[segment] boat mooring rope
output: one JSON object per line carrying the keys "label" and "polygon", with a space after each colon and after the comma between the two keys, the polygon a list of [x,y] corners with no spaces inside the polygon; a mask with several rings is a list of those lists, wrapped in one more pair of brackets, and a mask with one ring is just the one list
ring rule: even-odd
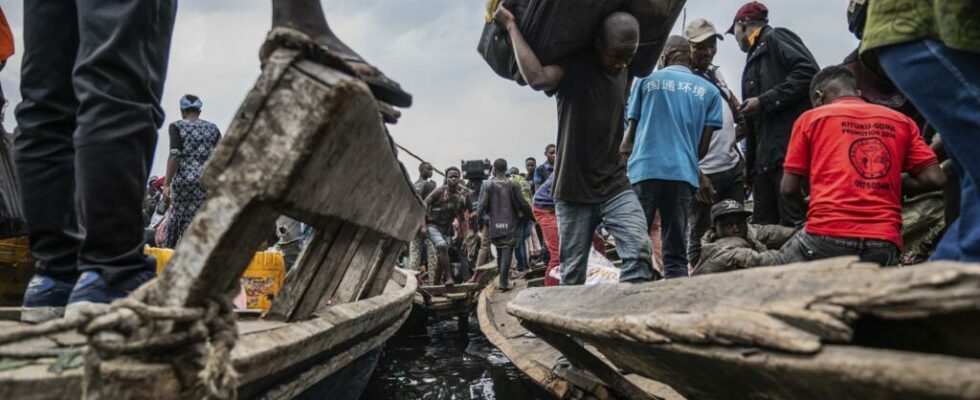
{"label": "boat mooring rope", "polygon": [[[231,352],[238,338],[232,302],[225,296],[216,296],[208,300],[206,306],[194,308],[150,306],[146,301],[154,286],[155,281],[134,292],[127,298],[120,299],[107,306],[86,308],[74,316],[36,325],[19,327],[0,333],[0,345],[76,330],[87,337],[85,356],[84,399],[98,398],[97,386],[101,384],[101,362],[124,355],[155,363],[166,362],[171,364],[184,386],[182,398],[209,399],[233,399],[237,397],[237,374],[233,367]],[[29,350],[12,352],[18,358],[40,358],[52,356],[50,349],[33,352]]]}

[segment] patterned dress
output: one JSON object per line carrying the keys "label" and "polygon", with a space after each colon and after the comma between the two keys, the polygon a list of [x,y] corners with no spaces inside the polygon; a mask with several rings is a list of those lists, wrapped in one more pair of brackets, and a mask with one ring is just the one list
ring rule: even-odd
{"label": "patterned dress", "polygon": [[217,127],[211,122],[200,120],[189,121],[181,120],[171,124],[170,129],[171,147],[170,154],[180,156],[180,164],[171,182],[171,198],[170,219],[165,238],[164,247],[174,248],[190,223],[207,198],[207,189],[202,185],[201,180],[205,165],[219,142],[221,134]]}

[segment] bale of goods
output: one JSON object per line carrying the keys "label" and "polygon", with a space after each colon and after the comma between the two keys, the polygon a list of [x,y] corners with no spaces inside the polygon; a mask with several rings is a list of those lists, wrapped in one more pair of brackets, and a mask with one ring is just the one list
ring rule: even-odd
{"label": "bale of goods", "polygon": [[650,75],[667,38],[686,0],[490,0],[484,27],[477,50],[495,73],[502,77],[523,83],[518,70],[509,38],[506,33],[493,23],[493,13],[502,4],[514,13],[520,30],[543,65],[550,65],[578,51],[594,45],[601,23],[606,16],[618,11],[628,12],[638,19],[641,31],[640,46],[629,68],[631,75],[639,77]]}

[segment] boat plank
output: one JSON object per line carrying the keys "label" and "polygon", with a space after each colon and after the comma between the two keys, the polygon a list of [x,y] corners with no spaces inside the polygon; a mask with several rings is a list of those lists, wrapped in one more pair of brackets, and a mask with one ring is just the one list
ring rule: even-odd
{"label": "boat plank", "polygon": [[568,336],[562,333],[555,332],[544,327],[528,321],[522,321],[523,325],[564,354],[573,365],[578,366],[594,374],[620,396],[634,400],[664,400],[663,398],[646,392],[638,387],[605,362]]}
{"label": "boat plank", "polygon": [[278,386],[259,397],[264,400],[270,400],[291,399],[299,397],[305,390],[322,381],[341,368],[370,351],[384,344],[386,340],[394,335],[408,316],[407,310],[402,315],[400,320],[387,326],[384,331],[368,340],[360,342],[344,351],[326,362],[309,369],[297,378]]}
{"label": "boat plank", "polygon": [[325,298],[330,299],[331,290],[335,290],[340,281],[351,266],[350,262],[367,230],[352,224],[342,222],[336,238],[322,261],[322,264],[311,281],[308,281],[306,290],[301,301],[297,304],[296,309],[291,316],[291,320],[303,320],[312,316],[321,300]]}
{"label": "boat plank", "polygon": [[[507,303],[527,287],[527,282],[523,279],[512,280],[515,289],[507,292],[498,292],[495,281],[480,293],[477,311],[481,329],[491,343],[499,349],[524,373],[534,382],[560,399],[570,399],[589,398],[606,399],[615,397],[608,388],[597,378],[589,374],[579,374],[572,376],[564,372],[565,368],[556,367],[557,361],[562,354],[548,343],[524,329],[517,318],[504,311]],[[670,400],[684,400],[683,396],[664,384],[633,374],[628,374],[625,378],[645,392]],[[515,329],[511,337],[505,336],[504,332],[511,326],[519,327],[522,333],[518,336]]]}
{"label": "boat plank", "polygon": [[378,273],[371,285],[367,287],[361,298],[369,298],[383,292],[388,280],[395,272],[394,268],[387,267],[395,264],[397,258],[405,246],[405,242],[398,242],[390,241],[387,245],[385,250],[381,268],[378,269]]}
{"label": "boat plank", "polygon": [[320,228],[314,228],[309,244],[302,251],[295,264],[286,275],[278,296],[274,299],[266,318],[281,321],[287,321],[291,319],[306,292],[309,283],[323,264],[324,259],[340,229],[341,225],[340,221],[334,220],[327,223]]}
{"label": "boat plank", "polygon": [[408,300],[415,290],[415,282],[407,279],[405,286],[388,286],[393,290],[365,300],[333,306],[310,320],[285,324],[278,328],[242,337],[233,352],[236,368],[240,373],[240,381],[245,385],[259,381],[300,362],[314,357],[363,335],[376,331],[381,332],[392,325],[399,326],[398,321],[406,315],[410,306]]}
{"label": "boat plank", "polygon": [[381,234],[374,232],[367,232],[353,256],[350,263],[351,267],[343,277],[335,292],[332,296],[322,298],[316,308],[320,309],[331,304],[341,304],[356,301],[358,295],[368,283],[373,283],[372,279],[377,273],[376,269],[381,267],[381,254],[384,249]]}

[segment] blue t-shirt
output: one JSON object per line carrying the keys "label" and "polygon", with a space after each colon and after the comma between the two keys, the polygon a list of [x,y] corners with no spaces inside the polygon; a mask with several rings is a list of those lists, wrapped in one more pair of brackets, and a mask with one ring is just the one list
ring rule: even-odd
{"label": "blue t-shirt", "polygon": [[553,165],[550,162],[546,161],[542,164],[537,166],[533,178],[533,182],[535,186],[539,186],[543,184],[546,179],[546,175],[549,176],[553,173],[554,169]]}
{"label": "blue t-shirt", "polygon": [[533,198],[533,205],[539,208],[552,209],[556,207],[552,193],[552,188],[554,180],[554,174],[548,176],[536,192]]}
{"label": "blue t-shirt", "polygon": [[695,188],[699,187],[698,170],[698,147],[705,127],[721,128],[723,124],[723,102],[720,92],[714,84],[696,75],[687,67],[676,65],[664,68],[636,81],[633,86],[627,110],[627,119],[638,121],[632,153],[628,163],[628,175],[631,183],[652,179],[683,181],[689,183]]}

